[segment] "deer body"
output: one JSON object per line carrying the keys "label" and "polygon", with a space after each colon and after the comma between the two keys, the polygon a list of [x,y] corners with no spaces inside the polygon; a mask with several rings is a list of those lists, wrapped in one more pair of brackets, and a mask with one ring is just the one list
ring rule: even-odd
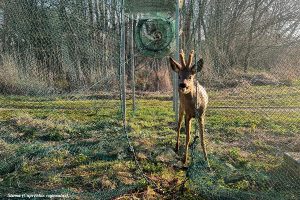
{"label": "deer body", "polygon": [[187,163],[188,151],[190,141],[191,119],[194,118],[198,121],[200,129],[200,134],[201,144],[204,155],[205,160],[208,161],[207,156],[204,137],[204,122],[205,112],[207,107],[208,101],[208,96],[204,88],[195,79],[196,72],[200,72],[203,66],[203,60],[201,59],[197,62],[197,66],[195,65],[191,66],[191,64],[194,52],[192,52],[189,57],[188,63],[186,64],[183,51],[182,50],[180,54],[181,64],[180,64],[171,58],[170,59],[171,66],[174,71],[178,73],[179,83],[179,96],[180,100],[179,113],[179,117],[177,131],[177,141],[175,149],[178,153],[179,148],[179,144],[180,132],[184,115],[185,115],[186,138],[185,149],[185,153],[183,159],[183,163]]}
{"label": "deer body", "polygon": [[208,96],[204,87],[200,85],[198,81],[195,81],[195,82],[192,89],[190,93],[186,94],[182,94],[179,89],[180,106],[184,112],[185,113],[195,119],[197,111],[200,114],[204,112],[206,109],[208,102]]}

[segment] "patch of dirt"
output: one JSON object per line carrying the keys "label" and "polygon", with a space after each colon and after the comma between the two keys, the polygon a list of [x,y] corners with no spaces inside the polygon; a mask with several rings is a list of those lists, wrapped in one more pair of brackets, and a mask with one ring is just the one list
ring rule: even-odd
{"label": "patch of dirt", "polygon": [[159,162],[170,163],[177,163],[177,162],[179,158],[179,157],[175,152],[173,149],[169,148],[160,148],[162,149],[158,149],[155,153],[157,154],[155,158],[155,160]]}
{"label": "patch of dirt", "polygon": [[99,179],[101,186],[102,189],[114,189],[116,188],[116,184],[112,181],[111,181],[107,175],[105,175],[99,178]]}
{"label": "patch of dirt", "polygon": [[256,85],[258,86],[265,85],[277,85],[281,83],[276,79],[276,78],[269,74],[265,73],[261,73],[256,75],[250,80],[252,85]]}
{"label": "patch of dirt", "polygon": [[134,183],[135,181],[135,180],[132,175],[131,173],[127,172],[117,172],[117,179],[119,180],[126,185],[129,185]]}

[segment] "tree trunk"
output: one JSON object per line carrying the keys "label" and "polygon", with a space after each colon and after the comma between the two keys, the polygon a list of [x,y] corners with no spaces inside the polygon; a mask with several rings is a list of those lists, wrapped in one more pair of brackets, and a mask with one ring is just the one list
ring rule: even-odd
{"label": "tree trunk", "polygon": [[251,52],[252,50],[252,45],[253,39],[254,29],[256,25],[256,20],[258,8],[259,6],[259,2],[262,0],[255,0],[253,11],[251,24],[250,27],[248,34],[248,38],[246,46],[246,52],[243,65],[244,69],[244,73],[247,73],[249,68]]}

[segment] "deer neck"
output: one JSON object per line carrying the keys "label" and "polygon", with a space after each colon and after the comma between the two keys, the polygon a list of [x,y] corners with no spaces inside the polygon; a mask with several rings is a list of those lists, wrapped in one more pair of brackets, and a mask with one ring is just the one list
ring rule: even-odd
{"label": "deer neck", "polygon": [[185,94],[186,93],[180,93],[180,97],[184,99],[185,101],[189,101],[194,99],[195,97],[196,99],[196,88],[195,84],[196,84],[195,82],[194,85],[191,86],[191,88],[190,92]]}

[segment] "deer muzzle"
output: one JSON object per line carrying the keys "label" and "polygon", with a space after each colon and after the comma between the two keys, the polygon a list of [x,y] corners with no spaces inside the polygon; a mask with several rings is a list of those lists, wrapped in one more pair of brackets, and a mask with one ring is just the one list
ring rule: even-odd
{"label": "deer muzzle", "polygon": [[178,87],[180,93],[186,94],[189,93],[190,89],[189,91],[189,87],[188,84],[184,83],[180,83],[179,85],[179,89]]}
{"label": "deer muzzle", "polygon": [[186,88],[188,86],[184,83],[180,83],[179,86],[180,89]]}

